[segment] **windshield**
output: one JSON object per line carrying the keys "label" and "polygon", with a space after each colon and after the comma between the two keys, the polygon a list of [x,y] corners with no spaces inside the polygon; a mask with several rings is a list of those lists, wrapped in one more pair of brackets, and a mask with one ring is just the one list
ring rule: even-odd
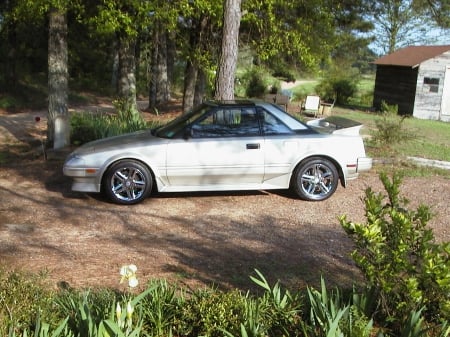
{"label": "windshield", "polygon": [[173,138],[182,130],[187,126],[197,119],[207,111],[210,107],[206,105],[202,105],[197,108],[176,118],[167,124],[155,130],[155,134],[157,137],[164,138]]}

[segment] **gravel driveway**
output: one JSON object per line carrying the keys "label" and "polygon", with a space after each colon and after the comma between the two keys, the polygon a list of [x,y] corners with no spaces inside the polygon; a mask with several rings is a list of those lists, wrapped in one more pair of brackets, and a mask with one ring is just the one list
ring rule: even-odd
{"label": "gravel driveway", "polygon": [[[365,174],[345,188],[340,187],[332,198],[322,202],[307,202],[295,199],[289,192],[184,193],[155,195],[136,206],[121,206],[112,204],[99,196],[70,192],[70,181],[61,174],[62,160],[54,154],[45,162],[39,154],[39,142],[35,141],[42,131],[34,124],[33,116],[0,114],[0,151],[10,152],[9,160],[0,166],[0,264],[9,269],[19,269],[37,272],[46,270],[53,285],[63,281],[75,287],[117,286],[120,265],[132,263],[138,265],[138,277],[142,281],[153,278],[165,278],[190,286],[209,285],[213,283],[222,287],[238,287],[246,289],[252,286],[249,276],[256,267],[271,281],[278,279],[291,288],[317,283],[323,273],[328,283],[347,285],[360,277],[349,256],[353,246],[339,225],[337,217],[345,213],[352,221],[365,221],[362,200],[366,186],[381,191],[381,184],[375,171]],[[422,202],[431,206],[436,215],[430,223],[438,240],[450,241],[449,220],[450,180],[441,177],[405,179],[401,189],[411,202],[411,208]],[[24,151],[23,144],[29,136],[35,140],[30,151]]]}

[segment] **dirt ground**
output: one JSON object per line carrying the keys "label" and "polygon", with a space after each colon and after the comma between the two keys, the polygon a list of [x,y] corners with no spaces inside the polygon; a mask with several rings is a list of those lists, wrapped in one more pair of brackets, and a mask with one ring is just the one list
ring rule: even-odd
{"label": "dirt ground", "polygon": [[[164,278],[188,286],[195,287],[214,284],[225,288],[238,287],[245,290],[253,286],[249,278],[257,268],[272,282],[276,280],[291,288],[318,283],[322,274],[332,284],[349,285],[360,276],[349,255],[353,245],[340,227],[337,217],[345,213],[352,221],[365,221],[362,200],[366,186],[381,192],[382,188],[375,170],[350,183],[347,188],[339,187],[335,195],[326,201],[315,203],[298,200],[286,191],[273,191],[157,194],[134,206],[122,206],[111,204],[100,196],[71,192],[69,180],[62,175],[62,163],[68,152],[50,153],[47,161],[43,159],[40,143],[45,133],[46,117],[43,111],[12,113],[0,112],[0,153],[6,153],[7,159],[0,167],[0,264],[3,268],[47,273],[53,285],[63,282],[75,287],[118,286],[120,265],[137,264],[140,283],[153,278]],[[436,216],[429,223],[439,241],[449,241],[450,193],[450,180],[441,177],[405,178],[402,188],[403,193],[411,202],[411,208],[423,202],[431,207]],[[42,119],[39,123],[34,120],[37,115]]]}

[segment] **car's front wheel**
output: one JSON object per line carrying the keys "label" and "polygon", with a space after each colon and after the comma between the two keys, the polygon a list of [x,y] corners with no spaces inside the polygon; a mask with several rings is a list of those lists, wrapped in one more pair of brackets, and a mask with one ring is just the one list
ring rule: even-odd
{"label": "car's front wheel", "polygon": [[327,199],[336,191],[339,180],[338,172],[334,164],[328,160],[323,158],[310,158],[298,166],[294,172],[292,188],[297,195],[302,199],[312,201],[319,201]]}
{"label": "car's front wheel", "polygon": [[135,204],[140,202],[148,196],[152,188],[152,177],[147,167],[137,161],[129,160],[124,160],[116,163],[111,166],[106,173],[103,183],[104,190],[107,196],[114,202],[120,204]]}

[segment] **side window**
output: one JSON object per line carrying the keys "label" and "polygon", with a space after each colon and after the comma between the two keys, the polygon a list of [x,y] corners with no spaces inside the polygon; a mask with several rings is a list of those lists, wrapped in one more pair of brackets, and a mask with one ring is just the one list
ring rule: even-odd
{"label": "side window", "polygon": [[260,129],[255,109],[253,108],[222,108],[214,111],[205,118],[197,122],[192,125],[192,138],[235,137],[255,136],[260,135]]}
{"label": "side window", "polygon": [[263,125],[263,130],[265,135],[272,135],[293,134],[294,132],[281,121],[266,110],[261,110]]}

